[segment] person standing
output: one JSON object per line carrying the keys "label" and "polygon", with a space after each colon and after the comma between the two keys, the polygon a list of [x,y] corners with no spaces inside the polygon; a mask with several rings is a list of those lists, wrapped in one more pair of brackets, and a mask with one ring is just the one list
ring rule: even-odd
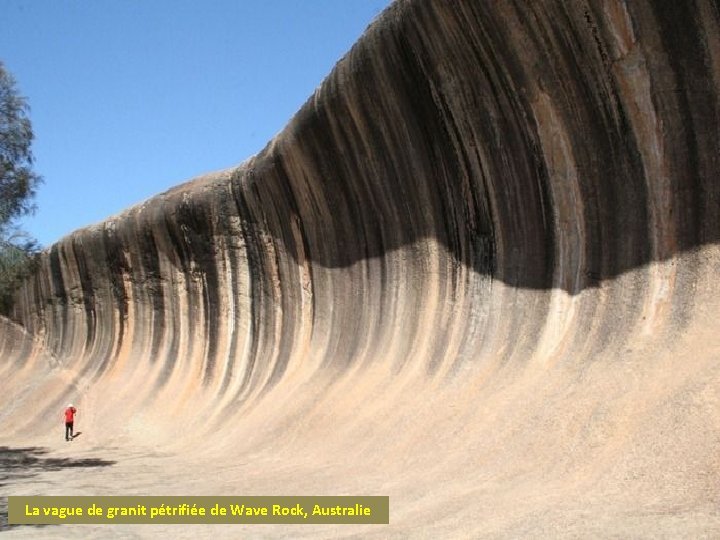
{"label": "person standing", "polygon": [[74,423],[74,416],[77,412],[76,408],[71,404],[69,404],[64,413],[65,419],[65,435],[66,441],[71,441],[74,437],[73,429]]}

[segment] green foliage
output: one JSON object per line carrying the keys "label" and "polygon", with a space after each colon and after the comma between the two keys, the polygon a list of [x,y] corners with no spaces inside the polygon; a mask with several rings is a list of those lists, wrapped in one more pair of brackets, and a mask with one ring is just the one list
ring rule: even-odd
{"label": "green foliage", "polygon": [[0,314],[7,315],[12,307],[14,293],[21,284],[24,278],[28,277],[34,267],[36,246],[34,242],[28,240],[24,243],[16,244],[12,242],[7,242],[3,240],[0,249]]}
{"label": "green foliage", "polygon": [[5,69],[4,65],[0,61],[0,312],[7,313],[10,307],[13,293],[30,270],[33,256],[37,249],[37,243],[17,227],[17,219],[34,212],[35,206],[33,202],[37,188],[42,180],[32,169],[33,161],[31,146],[34,137],[30,120],[27,115],[29,110],[25,97],[19,95],[14,78]]}

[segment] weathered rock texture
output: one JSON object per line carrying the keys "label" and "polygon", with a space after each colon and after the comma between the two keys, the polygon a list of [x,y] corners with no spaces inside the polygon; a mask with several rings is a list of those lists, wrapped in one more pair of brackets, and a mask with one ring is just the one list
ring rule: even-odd
{"label": "weathered rock texture", "polygon": [[[175,436],[196,432],[222,472],[206,491],[390,493],[393,522],[389,529],[366,529],[359,535],[550,535],[719,534],[720,339],[716,330],[720,226],[720,11],[716,2],[577,1],[501,2],[419,0],[395,2],[371,27],[284,130],[262,152],[236,169],[193,180],[109,220],[66,237],[43,254],[41,269],[20,294],[14,316],[62,367],[51,371],[41,396],[11,386],[14,401],[32,403],[38,414],[2,420],[15,433],[47,429],[67,399],[78,400],[89,432],[144,438],[188,451]],[[9,371],[37,356],[26,350],[2,366]]]}

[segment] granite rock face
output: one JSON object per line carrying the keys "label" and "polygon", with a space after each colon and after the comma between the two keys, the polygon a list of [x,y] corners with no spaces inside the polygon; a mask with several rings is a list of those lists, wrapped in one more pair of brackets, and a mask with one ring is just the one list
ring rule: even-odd
{"label": "granite rock face", "polygon": [[[514,471],[511,456],[552,478],[610,479],[602,493],[629,492],[643,497],[661,484],[668,506],[688,496],[700,506],[719,498],[706,484],[720,448],[718,435],[698,426],[718,425],[718,338],[714,336],[720,225],[720,8],[712,1],[682,2],[496,2],[396,1],[368,30],[287,126],[265,149],[237,168],[193,180],[102,223],[71,234],[44,252],[40,270],[20,293],[13,316],[71,375],[69,384],[75,394],[113,388],[133,411],[179,410],[195,399],[219,427],[242,423],[270,394],[293,396],[268,415],[279,433],[297,407],[311,415],[321,403],[351,425],[345,440],[372,441],[389,456],[401,454],[391,435],[404,425],[412,435],[418,459],[434,459],[432,446],[452,425],[456,467],[442,473],[450,479],[473,473],[466,456],[506,452],[506,462],[487,461],[488,470]],[[431,405],[416,428],[401,406],[415,394]],[[349,418],[357,404],[374,404],[374,428]],[[50,392],[43,415],[65,400],[68,386]],[[307,425],[297,436],[327,442],[321,428]],[[453,415],[436,417],[449,391],[455,397]],[[669,466],[692,446],[693,466]],[[679,428],[684,441],[665,439]]]}

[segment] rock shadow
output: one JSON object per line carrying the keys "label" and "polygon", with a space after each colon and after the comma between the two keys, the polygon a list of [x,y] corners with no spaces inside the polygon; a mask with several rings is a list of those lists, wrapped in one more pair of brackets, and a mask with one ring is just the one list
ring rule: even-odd
{"label": "rock shadow", "polygon": [[[51,472],[60,471],[67,468],[81,468],[104,467],[114,465],[117,461],[97,458],[48,457],[49,449],[41,447],[16,447],[0,446],[0,488],[32,477],[42,472]],[[27,525],[8,525],[8,500],[5,496],[0,498],[0,531]],[[42,527],[47,525],[32,525],[38,527]]]}

